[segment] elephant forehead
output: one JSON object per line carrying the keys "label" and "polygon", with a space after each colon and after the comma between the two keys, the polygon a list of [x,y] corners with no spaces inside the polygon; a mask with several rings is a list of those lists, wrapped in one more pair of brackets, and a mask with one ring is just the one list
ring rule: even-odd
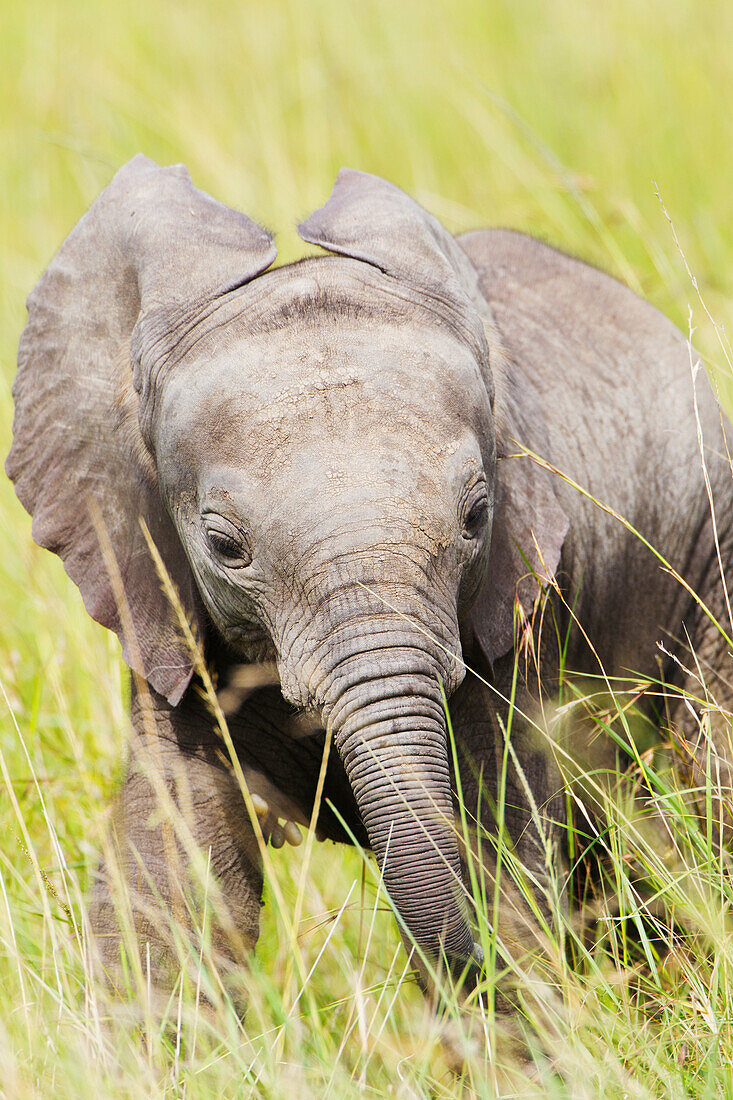
{"label": "elephant forehead", "polygon": [[348,485],[350,492],[371,500],[386,491],[408,496],[416,491],[437,494],[446,481],[446,471],[455,471],[455,478],[462,481],[480,461],[479,449],[471,433],[441,431],[436,425],[405,412],[399,418],[387,404],[372,407],[367,417],[363,407],[351,414],[346,410],[327,419],[319,409],[311,413],[302,408],[297,418],[287,415],[268,417],[254,424],[244,421],[231,406],[204,429],[170,441],[178,464],[184,464],[199,482],[206,481],[214,470],[221,481],[220,472],[244,470],[260,487],[291,483],[303,493],[317,494],[322,500],[341,493]]}
{"label": "elephant forehead", "polygon": [[274,330],[259,333],[241,332],[233,321],[222,336],[210,332],[193,354],[181,362],[175,373],[178,377],[205,376],[226,385],[228,392],[240,391],[270,404],[293,392],[321,394],[361,385],[369,386],[376,392],[394,391],[420,380],[422,388],[437,392],[480,385],[480,375],[473,355],[449,332],[433,326],[385,321],[371,315],[350,318],[317,313]]}
{"label": "elephant forehead", "polygon": [[174,433],[182,442],[192,432],[206,432],[207,420],[216,427],[235,413],[240,427],[252,430],[259,424],[284,425],[287,420],[354,418],[361,408],[380,409],[380,400],[391,402],[388,421],[405,408],[426,421],[475,419],[477,431],[491,420],[483,369],[448,313],[430,297],[364,263],[339,257],[325,257],[270,271],[240,291],[224,297],[176,338],[174,352],[155,363],[154,378],[140,407],[148,438],[156,451]]}
{"label": "elephant forehead", "polygon": [[230,450],[247,441],[247,449],[289,447],[315,438],[351,447],[361,438],[374,444],[398,431],[405,437],[413,435],[438,454],[449,448],[463,424],[472,423],[478,428],[486,423],[487,398],[470,353],[448,334],[409,331],[405,326],[332,326],[306,332],[289,328],[219,345],[212,341],[182,363],[168,379],[160,407],[159,430],[162,443],[183,447],[195,437],[199,454],[202,447]]}

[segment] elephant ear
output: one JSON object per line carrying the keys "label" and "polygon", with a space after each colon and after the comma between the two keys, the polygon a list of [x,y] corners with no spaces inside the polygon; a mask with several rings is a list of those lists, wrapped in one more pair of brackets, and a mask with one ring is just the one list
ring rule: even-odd
{"label": "elephant ear", "polygon": [[556,495],[555,481],[550,473],[522,450],[522,443],[541,457],[549,455],[549,444],[540,403],[529,380],[523,377],[520,384],[514,364],[499,355],[495,359],[496,394],[494,412],[497,447],[497,459],[491,543],[487,573],[471,612],[472,629],[490,665],[514,647],[516,639],[515,611],[520,608],[529,617],[541,590],[554,576],[559,565],[562,546],[569,527],[569,519]]}
{"label": "elephant ear", "polygon": [[490,385],[490,375],[485,325],[494,326],[490,311],[479,288],[478,273],[463,249],[436,219],[398,187],[374,175],[342,167],[326,204],[298,226],[298,232],[303,239],[330,251],[368,263],[391,277],[401,280],[431,299],[431,303],[472,347]]}
{"label": "elephant ear", "polygon": [[[140,155],[121,169],[68,238],[28,299],[29,320],[20,341],[18,373],[12,390],[15,402],[14,442],[5,467],[25,508],[32,514],[34,540],[59,555],[92,617],[121,636],[124,660],[175,706],[182,696],[193,674],[192,658],[161,585],[140,524],[146,523],[190,618],[200,632],[200,606],[190,568],[159,491],[155,463],[140,425],[155,402],[154,374],[185,328],[221,296],[254,278],[272,262],[276,253],[271,238],[251,221],[194,188],[184,167],[161,168]],[[110,576],[119,570],[125,601]],[[110,572],[110,549],[117,565]]]}

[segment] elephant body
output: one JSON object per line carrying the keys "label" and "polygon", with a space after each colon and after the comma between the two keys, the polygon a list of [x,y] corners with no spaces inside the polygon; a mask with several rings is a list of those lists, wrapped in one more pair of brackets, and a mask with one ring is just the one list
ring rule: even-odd
{"label": "elephant body", "polygon": [[[691,740],[695,724],[678,691],[696,686],[684,654],[692,647],[715,679],[716,702],[730,705],[724,676],[726,599],[720,571],[731,559],[731,482],[725,423],[686,340],[664,317],[612,278],[519,233],[486,229],[455,239],[396,187],[363,173],[342,171],[330,201],[300,227],[301,236],[331,253],[268,271],[275,249],[264,230],[191,188],[186,172],[137,158],[120,172],[68,240],[31,297],[19,358],[14,446],[7,465],[40,543],[61,555],[92,616],[118,633],[133,676],[131,764],[115,816],[119,858],[138,903],[137,928],[165,953],[164,937],[149,911],[155,894],[174,910],[190,849],[151,809],[161,800],[186,818],[190,842],[208,852],[224,901],[214,940],[235,967],[257,938],[262,882],[261,849],[213,715],[196,689],[195,662],[151,559],[141,518],[156,545],[227,707],[236,757],[277,816],[310,822],[328,744],[318,835],[373,848],[408,940],[461,966],[482,964],[464,899],[466,851],[454,825],[459,787],[470,815],[479,811],[475,844],[490,877],[500,785],[509,840],[536,885],[541,911],[544,880],[561,873],[569,763],[607,769],[617,753],[584,718],[554,720],[562,684],[573,677],[617,692],[646,680],[667,684],[667,720]],[[94,897],[94,922],[109,966],[120,952],[113,904],[103,875]],[[532,941],[532,918],[520,899],[505,897],[505,939]],[[461,777],[458,785],[448,746],[442,691],[448,696]],[[275,670],[241,693],[236,681],[242,665]],[[647,709],[653,721],[665,710],[657,698]]]}

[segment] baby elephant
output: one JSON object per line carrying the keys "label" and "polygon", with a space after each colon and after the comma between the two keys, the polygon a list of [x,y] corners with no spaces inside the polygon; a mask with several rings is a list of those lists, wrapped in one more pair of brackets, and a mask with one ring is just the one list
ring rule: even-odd
{"label": "baby elephant", "polygon": [[[691,746],[699,721],[679,691],[701,692],[689,668],[704,669],[724,710],[733,703],[729,679],[715,677],[727,660],[723,568],[731,560],[733,518],[728,429],[685,339],[662,315],[612,278],[519,233],[491,228],[455,238],[397,187],[367,173],[343,169],[325,206],[298,226],[301,237],[328,253],[275,269],[271,235],[193,187],[184,167],[161,168],[141,155],[122,168],[63,245],[30,297],[15,386],[14,443],[6,465],[39,544],[59,554],[93,618],[117,633],[133,675],[131,764],[114,819],[119,858],[133,898],[136,925],[163,969],[168,949],[155,905],[186,911],[185,865],[196,846],[208,854],[219,892],[214,939],[220,960],[236,969],[257,938],[262,886],[262,832],[237,780],[239,765],[250,779],[268,836],[282,842],[278,817],[308,823],[319,786],[318,836],[361,843],[374,852],[406,940],[424,957],[480,971],[482,958],[467,899],[468,859],[491,881],[500,801],[504,840],[527,871],[524,894],[505,888],[498,915],[501,942],[531,949],[534,920],[551,909],[550,886],[560,876],[570,761],[602,771],[618,751],[589,719],[550,705],[570,673],[619,692],[643,678],[666,684],[667,700],[647,712]],[[92,915],[108,967],[121,954],[116,912],[102,874]],[[229,750],[201,686],[208,673],[228,706]],[[690,761],[709,768],[710,749],[690,747]],[[457,823],[459,789],[471,829],[467,838]],[[449,700],[457,766],[447,731],[444,696]],[[725,730],[712,730],[725,767]],[[206,661],[198,664],[188,625]]]}

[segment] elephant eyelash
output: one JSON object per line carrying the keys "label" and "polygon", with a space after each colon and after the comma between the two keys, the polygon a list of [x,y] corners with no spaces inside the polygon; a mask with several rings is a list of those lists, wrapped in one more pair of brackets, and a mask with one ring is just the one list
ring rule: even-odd
{"label": "elephant eyelash", "polygon": [[470,541],[476,539],[484,525],[488,515],[489,505],[485,484],[481,482],[475,487],[465,511],[462,522],[463,530],[463,538]]}
{"label": "elephant eyelash", "polygon": [[488,509],[488,503],[485,498],[475,502],[465,518],[464,522],[467,528],[475,528],[483,519]]}
{"label": "elephant eyelash", "polygon": [[216,523],[205,522],[205,536],[208,547],[213,556],[224,566],[229,569],[244,568],[251,564],[252,556],[241,535],[232,525],[220,517],[216,517]]}

